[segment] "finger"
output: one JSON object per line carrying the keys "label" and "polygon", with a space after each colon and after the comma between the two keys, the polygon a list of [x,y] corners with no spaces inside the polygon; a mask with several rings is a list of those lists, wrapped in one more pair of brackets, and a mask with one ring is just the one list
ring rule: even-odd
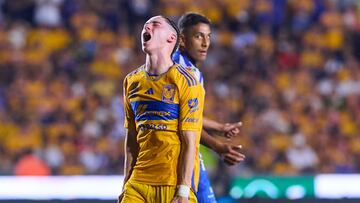
{"label": "finger", "polygon": [[224,157],[227,157],[234,160],[235,161],[239,162],[245,160],[246,156],[243,154],[240,153],[235,155],[233,154],[229,154]]}
{"label": "finger", "polygon": [[244,124],[242,122],[239,122],[235,123],[230,123],[229,126],[231,126],[235,128],[239,128]]}
{"label": "finger", "polygon": [[225,137],[230,138],[235,137],[240,131],[240,130],[236,128],[232,128],[234,129],[229,130],[226,132],[225,133]]}
{"label": "finger", "polygon": [[239,163],[240,163],[240,162],[245,160],[245,156],[244,158],[242,157],[237,157],[230,154],[226,155],[224,158],[224,162],[232,165]]}
{"label": "finger", "polygon": [[240,162],[235,161],[227,159],[224,159],[223,161],[226,165],[231,166],[233,166],[240,163]]}
{"label": "finger", "polygon": [[243,125],[242,122],[239,122],[235,123],[231,123],[227,125],[228,127],[240,129],[241,126]]}
{"label": "finger", "polygon": [[240,145],[233,145],[230,143],[223,143],[224,147],[223,148],[222,154],[224,155],[228,154],[232,154],[237,155],[241,149],[243,147]]}
{"label": "finger", "polygon": [[230,156],[236,159],[244,159],[245,157],[245,155],[235,150],[230,150],[229,152],[224,155],[226,156]]}
{"label": "finger", "polygon": [[241,131],[237,128],[236,128],[232,130],[231,131],[231,135],[233,136],[237,136],[240,132]]}
{"label": "finger", "polygon": [[231,154],[229,154],[224,157],[224,158],[232,161],[233,162],[239,163],[240,162],[246,159],[245,158],[245,157],[242,153],[240,156],[236,156]]}
{"label": "finger", "polygon": [[231,148],[232,149],[236,151],[238,151],[242,149],[242,145],[232,145]]}
{"label": "finger", "polygon": [[226,138],[232,138],[234,136],[229,133],[226,133],[224,134]]}
{"label": "finger", "polygon": [[241,121],[234,124],[238,127],[241,127],[243,124]]}
{"label": "finger", "polygon": [[225,137],[230,138],[234,137],[235,135],[236,134],[231,131],[225,133]]}
{"label": "finger", "polygon": [[225,159],[223,160],[225,164],[229,166],[233,166],[233,165],[237,164],[237,163],[227,159]]}
{"label": "finger", "polygon": [[238,163],[237,160],[230,156],[224,156],[223,159],[224,162],[229,165],[233,165]]}
{"label": "finger", "polygon": [[234,135],[238,134],[240,131],[240,126],[242,126],[238,123],[233,124],[227,125],[226,129],[225,127],[225,132],[228,133],[232,133]]}
{"label": "finger", "polygon": [[234,129],[230,131],[235,134],[236,134],[240,132],[240,129],[238,128],[234,128]]}
{"label": "finger", "polygon": [[232,146],[227,153],[224,153],[225,156],[230,155],[234,157],[246,158],[245,157],[245,155],[240,152],[241,146],[242,145],[237,145],[239,146]]}
{"label": "finger", "polygon": [[225,124],[225,131],[230,131],[236,128],[237,128],[237,126],[233,124]]}

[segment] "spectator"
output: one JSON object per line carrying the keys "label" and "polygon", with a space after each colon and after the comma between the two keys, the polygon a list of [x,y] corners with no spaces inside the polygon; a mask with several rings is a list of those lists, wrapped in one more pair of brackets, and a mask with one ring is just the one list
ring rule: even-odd
{"label": "spectator", "polygon": [[40,159],[34,154],[29,150],[25,150],[24,154],[20,157],[19,161],[16,163],[15,168],[15,172],[14,174],[18,176],[47,176],[51,174],[49,169],[45,162]]}
{"label": "spectator", "polygon": [[315,172],[316,166],[318,162],[318,157],[317,157],[315,152],[307,145],[305,138],[302,134],[298,133],[297,132],[292,139],[292,147],[288,149],[287,154],[287,159],[288,157],[290,163],[299,171],[303,173],[311,173]]}

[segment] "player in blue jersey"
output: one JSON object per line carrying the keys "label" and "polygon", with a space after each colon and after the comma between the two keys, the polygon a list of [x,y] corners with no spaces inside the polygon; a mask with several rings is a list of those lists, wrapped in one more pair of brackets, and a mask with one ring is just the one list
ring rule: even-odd
{"label": "player in blue jersey", "polygon": [[[187,13],[180,18],[178,24],[180,31],[180,46],[178,51],[173,54],[173,60],[194,73],[200,83],[205,83],[201,72],[196,66],[197,62],[203,62],[206,58],[208,49],[210,45],[211,25],[209,19],[202,15],[195,13]],[[232,165],[236,164],[244,160],[245,156],[239,152],[241,146],[228,144],[220,141],[212,137],[203,129],[201,136],[201,144],[202,144],[210,148],[219,154],[227,164]],[[196,195],[199,203],[216,203],[215,195],[214,194],[204,166],[201,159],[200,177],[197,194]],[[212,129],[222,133],[227,137],[234,137],[240,130],[241,122],[235,123],[227,123],[225,124],[214,121],[204,117],[203,120],[203,127],[206,129]]]}

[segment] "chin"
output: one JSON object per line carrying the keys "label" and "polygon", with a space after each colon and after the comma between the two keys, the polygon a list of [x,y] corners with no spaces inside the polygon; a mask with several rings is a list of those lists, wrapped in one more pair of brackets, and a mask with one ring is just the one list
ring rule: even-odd
{"label": "chin", "polygon": [[195,59],[197,62],[202,62],[206,60],[206,56],[200,56]]}

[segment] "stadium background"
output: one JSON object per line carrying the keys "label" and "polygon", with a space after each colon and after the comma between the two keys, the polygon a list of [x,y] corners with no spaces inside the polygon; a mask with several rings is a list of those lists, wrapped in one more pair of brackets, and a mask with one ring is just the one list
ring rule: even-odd
{"label": "stadium background", "polygon": [[205,115],[222,122],[243,121],[241,135],[231,142],[241,144],[247,160],[234,167],[226,167],[215,154],[203,148],[206,164],[217,196],[226,198],[229,194],[230,186],[236,178],[259,176],[275,177],[279,176],[298,177],[314,176],[318,174],[354,174],[360,171],[360,80],[360,1],[351,0],[143,0],[0,0],[0,174],[4,176],[20,176],[30,174],[58,176],[66,175],[121,175],[123,171],[124,153],[123,147],[124,137],[122,101],[122,80],[127,73],[140,65],[145,60],[140,45],[140,31],[146,19],[157,14],[167,15],[176,20],[187,11],[200,12],[209,17],[213,24],[212,44],[206,61],[202,66],[205,77],[206,95]]}

